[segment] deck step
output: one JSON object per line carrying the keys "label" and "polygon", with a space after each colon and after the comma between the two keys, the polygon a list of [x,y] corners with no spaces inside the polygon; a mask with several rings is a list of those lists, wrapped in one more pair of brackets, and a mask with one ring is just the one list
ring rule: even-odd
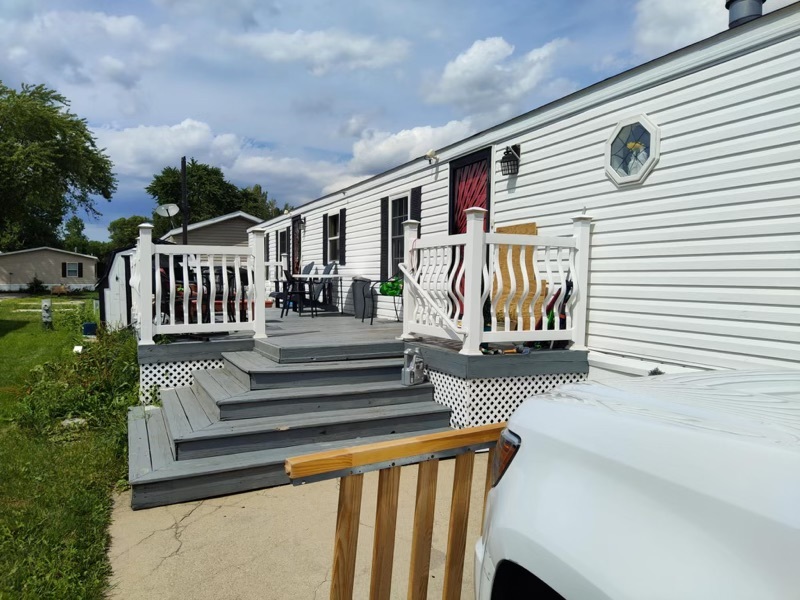
{"label": "deck step", "polygon": [[400,379],[400,371],[403,363],[402,358],[388,358],[307,363],[278,363],[255,351],[247,352],[222,353],[226,369],[245,387],[251,390],[280,388],[302,386],[321,386],[348,383],[360,383],[384,381],[395,382]]}
{"label": "deck step", "polygon": [[[216,417],[224,421],[296,414],[343,409],[427,401],[433,400],[433,385],[405,386],[398,382],[373,382],[315,386],[300,386],[292,388],[282,388],[247,390],[223,368],[208,372],[196,372],[192,388],[197,396],[214,403],[217,410]],[[224,386],[219,381],[226,377],[230,380]]]}
{"label": "deck step", "polygon": [[[402,357],[404,349],[404,341],[387,336],[386,330],[379,327],[367,328],[362,326],[358,330],[358,341],[352,340],[345,343],[332,343],[322,335],[317,335],[315,341],[304,345],[283,344],[284,339],[280,335],[272,336],[264,340],[256,340],[254,346],[255,351],[278,363],[301,363]],[[361,323],[353,323],[354,328]]]}
{"label": "deck step", "polygon": [[[314,441],[331,440],[406,432],[423,429],[445,427],[449,425],[450,409],[429,400],[390,405],[331,410],[296,414],[212,422],[208,427],[180,435],[172,434],[177,458],[183,460],[307,444]],[[171,413],[166,413],[167,421],[170,425]]]}
{"label": "deck step", "polygon": [[279,448],[189,460],[170,460],[154,469],[151,463],[149,442],[162,446],[169,441],[165,429],[152,428],[154,435],[147,437],[148,425],[157,417],[161,417],[161,408],[152,408],[145,411],[140,407],[134,407],[129,413],[129,479],[132,489],[132,508],[141,509],[288,484],[289,480],[284,471],[284,462],[289,457],[333,449],[353,446],[448,430],[449,426],[436,429],[420,429],[401,433],[309,443],[288,448]]}

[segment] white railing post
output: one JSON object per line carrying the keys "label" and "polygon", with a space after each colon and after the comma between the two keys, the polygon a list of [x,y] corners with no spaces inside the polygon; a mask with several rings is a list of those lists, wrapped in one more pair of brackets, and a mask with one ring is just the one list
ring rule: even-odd
{"label": "white railing post", "polygon": [[251,251],[254,258],[254,280],[252,284],[254,287],[254,338],[259,339],[266,338],[266,312],[265,308],[266,296],[266,276],[265,253],[265,231],[261,230],[252,231]]}
{"label": "white railing post", "polygon": [[483,271],[486,259],[484,222],[487,210],[475,207],[466,210],[466,241],[464,253],[465,274],[464,313],[461,326],[467,333],[460,353],[467,355],[479,355],[483,328],[483,308],[481,302],[481,291]]}
{"label": "white railing post", "polygon": [[153,265],[153,250],[152,233],[154,226],[148,223],[144,223],[139,226],[139,258],[138,262],[139,276],[139,305],[138,310],[140,317],[140,337],[139,344],[144,345],[153,345],[153,295],[152,284],[155,270],[159,269],[159,265]]}
{"label": "white railing post", "polygon": [[[415,336],[411,333],[411,324],[414,318],[414,314],[416,309],[414,297],[411,291],[411,286],[407,284],[403,286],[403,333],[400,338],[406,340],[414,339]],[[416,240],[418,239],[420,222],[416,220],[408,220],[403,223],[404,239],[404,245],[406,256],[410,258]],[[410,269],[414,266],[409,258],[406,263]]]}
{"label": "white railing post", "polygon": [[575,290],[572,319],[573,329],[573,349],[581,350],[586,348],[586,339],[588,304],[588,289],[590,248],[592,217],[587,215],[581,215],[572,218],[576,245],[575,267],[577,272],[573,274]]}

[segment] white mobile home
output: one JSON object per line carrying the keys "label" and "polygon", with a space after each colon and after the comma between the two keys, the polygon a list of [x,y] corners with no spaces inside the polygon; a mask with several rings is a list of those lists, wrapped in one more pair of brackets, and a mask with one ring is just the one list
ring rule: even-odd
{"label": "white mobile home", "polygon": [[[398,224],[407,218],[421,221],[421,236],[464,232],[464,210],[475,205],[489,210],[489,228],[534,222],[540,235],[561,236],[572,232],[571,218],[584,212],[593,217],[585,344],[596,376],[605,372],[641,374],[660,364],[663,369],[800,367],[800,15],[800,4],[794,4],[604,81],[473,136],[340,191],[326,195],[262,226],[272,258],[287,252],[295,272],[301,264],[339,260],[346,287],[353,276],[386,279],[406,253]],[[519,156],[518,174],[502,175],[500,161]],[[395,316],[390,302],[380,303],[380,316]]]}

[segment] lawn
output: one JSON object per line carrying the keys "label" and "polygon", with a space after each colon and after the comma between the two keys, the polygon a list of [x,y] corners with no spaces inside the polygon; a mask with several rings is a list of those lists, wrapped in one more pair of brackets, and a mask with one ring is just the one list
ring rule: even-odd
{"label": "lawn", "polygon": [[[106,554],[113,487],[125,475],[125,408],[137,399],[136,343],[129,332],[99,335],[96,343],[84,343],[80,334],[80,322],[90,317],[90,298],[79,304],[68,304],[66,299],[54,299],[54,329],[42,328],[39,298],[0,299],[0,482],[0,598],[102,598],[107,587],[110,570]],[[84,419],[77,428],[67,428],[60,423],[67,418]],[[78,343],[87,347],[80,356],[71,350]]]}

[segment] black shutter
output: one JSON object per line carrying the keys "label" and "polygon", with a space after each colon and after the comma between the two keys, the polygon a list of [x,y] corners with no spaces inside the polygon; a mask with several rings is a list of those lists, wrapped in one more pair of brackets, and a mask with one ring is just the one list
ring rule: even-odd
{"label": "black shutter", "polygon": [[381,205],[380,210],[380,280],[384,281],[388,279],[388,272],[389,232],[390,219],[389,206],[389,198],[385,197],[380,200]]}
{"label": "black shutter", "polygon": [[265,259],[266,261],[270,261],[270,234],[266,232],[265,239]]}
{"label": "black shutter", "polygon": [[323,268],[328,262],[328,215],[324,214],[322,217],[322,258]]}
{"label": "black shutter", "polygon": [[421,231],[421,196],[422,188],[420,187],[416,187],[411,190],[409,209],[409,219],[419,221],[420,223],[418,227],[418,236]]}
{"label": "black shutter", "polygon": [[83,264],[84,263],[80,262],[78,264],[78,277],[83,277]]}
{"label": "black shutter", "polygon": [[293,264],[292,263],[292,252],[291,227],[286,227],[286,249],[287,265],[290,272],[291,272]]}
{"label": "black shutter", "polygon": [[280,253],[280,244],[279,246],[280,238],[280,232],[276,230],[275,241],[275,256],[276,261],[280,261],[281,258]]}
{"label": "black shutter", "polygon": [[62,262],[62,270],[61,268],[62,273],[62,277],[66,277],[67,275],[67,264],[66,262]]}
{"label": "black shutter", "polygon": [[346,208],[341,208],[339,216],[339,265],[346,265]]}

